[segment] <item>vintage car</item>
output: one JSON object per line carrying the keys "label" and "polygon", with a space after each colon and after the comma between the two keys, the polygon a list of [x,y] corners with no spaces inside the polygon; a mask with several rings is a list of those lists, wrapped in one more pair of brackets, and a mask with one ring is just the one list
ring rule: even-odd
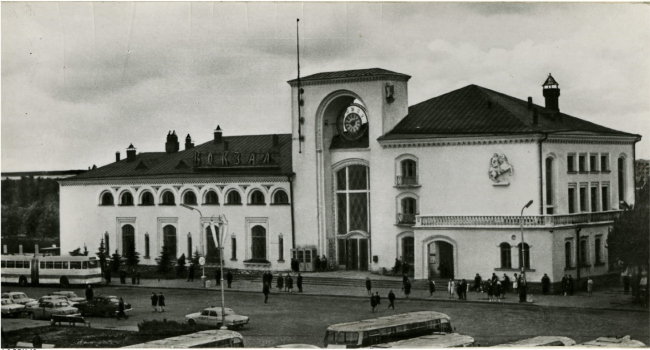
{"label": "vintage car", "polygon": [[69,306],[77,307],[73,303],[68,300],[65,296],[55,295],[47,295],[42,297],[35,301],[30,302],[25,304],[26,308],[29,309],[34,307],[38,307],[38,306],[41,302],[48,301],[56,301],[54,300],[64,301],[68,302]]}
{"label": "vintage car", "polygon": [[29,298],[25,293],[19,292],[5,292],[0,296],[3,298],[7,298],[12,299],[15,303],[24,305],[30,302],[32,302],[36,300],[32,298]]}
{"label": "vintage car", "polygon": [[2,317],[16,317],[20,315],[25,309],[24,305],[16,303],[11,299],[7,298],[1,298],[1,311]]}
{"label": "vintage car", "polygon": [[47,300],[42,302],[36,306],[26,309],[30,319],[46,319],[48,320],[52,318],[52,315],[71,315],[76,314],[80,311],[75,307],[70,306],[68,302],[64,300],[60,299],[55,299],[51,300]]}
{"label": "vintage car", "polygon": [[86,298],[77,296],[75,292],[71,291],[56,291],[58,292],[53,292],[48,295],[53,296],[62,296],[66,297],[69,302],[71,302],[72,306],[76,306],[75,304],[81,303],[86,301]]}
{"label": "vintage car", "polygon": [[[220,327],[222,326],[222,309],[219,307],[211,307],[203,310],[203,311],[186,315],[185,317],[190,325],[199,324]],[[229,308],[225,308],[225,327],[239,328],[242,327],[249,322],[249,317],[235,314],[233,310]]]}
{"label": "vintage car", "polygon": [[[117,315],[119,306],[119,297],[115,296],[95,296],[89,301],[80,303],[75,307],[78,307],[82,316],[95,315],[99,315],[107,317],[111,317]],[[128,312],[132,310],[131,304],[124,302],[125,312]]]}

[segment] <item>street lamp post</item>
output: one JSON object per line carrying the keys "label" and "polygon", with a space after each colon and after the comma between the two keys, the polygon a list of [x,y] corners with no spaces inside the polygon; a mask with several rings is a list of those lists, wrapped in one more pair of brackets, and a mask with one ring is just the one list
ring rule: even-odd
{"label": "street lamp post", "polygon": [[[219,262],[221,274],[221,279],[220,283],[221,287],[221,300],[222,318],[222,322],[221,329],[225,330],[227,328],[225,324],[225,295],[223,279],[223,248],[222,239],[226,236],[227,232],[227,227],[228,223],[224,214],[220,215],[218,223],[215,223],[211,218],[210,225],[211,231],[216,244],[219,251]],[[196,208],[183,204],[179,204],[183,207],[190,210],[196,210],[200,216],[200,221],[203,216],[201,212]],[[221,230],[220,235],[217,234],[217,225]],[[200,227],[199,235],[202,231],[202,225],[199,221]]]}
{"label": "street lamp post", "polygon": [[520,302],[522,302],[522,295],[525,295],[526,281],[525,270],[526,266],[525,262],[524,247],[525,242],[524,237],[523,222],[524,224],[523,215],[523,211],[527,208],[531,206],[534,200],[530,200],[521,210],[520,217],[520,230],[521,234],[520,253],[520,257],[521,279],[523,283],[522,287],[523,293],[520,293]]}

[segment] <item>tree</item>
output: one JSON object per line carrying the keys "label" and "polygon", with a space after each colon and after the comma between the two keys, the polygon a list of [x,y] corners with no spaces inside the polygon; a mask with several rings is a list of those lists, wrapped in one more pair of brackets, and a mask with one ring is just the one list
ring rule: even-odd
{"label": "tree", "polygon": [[114,272],[118,272],[120,268],[122,259],[121,255],[118,252],[118,250],[115,250],[115,252],[111,257],[111,265],[112,269]]}
{"label": "tree", "polygon": [[133,245],[129,245],[129,246],[126,253],[124,257],[124,263],[129,269],[132,272],[136,270],[140,260],[139,256],[140,254],[136,251],[134,246]]}
{"label": "tree", "polygon": [[184,273],[186,270],[186,258],[184,253],[178,258],[176,266],[176,273],[177,277],[182,277]]}
{"label": "tree", "polygon": [[198,250],[199,249],[196,249],[193,255],[192,260],[192,264],[195,264],[193,265],[198,266],[199,264],[199,260],[201,256],[201,255]]}
{"label": "tree", "polygon": [[166,276],[169,272],[173,270],[173,262],[171,259],[171,255],[169,251],[169,248],[165,245],[163,245],[162,249],[161,254],[158,259],[158,264],[157,271],[163,275]]}
{"label": "tree", "polygon": [[95,253],[99,259],[102,272],[106,269],[106,265],[107,255],[103,237],[100,242],[100,246],[99,247],[98,252]]}
{"label": "tree", "polygon": [[609,255],[618,261],[622,261],[625,266],[647,266],[649,261],[650,239],[650,192],[646,186],[637,192],[636,200],[636,204],[633,208],[623,211],[621,215],[615,221],[607,240]]}

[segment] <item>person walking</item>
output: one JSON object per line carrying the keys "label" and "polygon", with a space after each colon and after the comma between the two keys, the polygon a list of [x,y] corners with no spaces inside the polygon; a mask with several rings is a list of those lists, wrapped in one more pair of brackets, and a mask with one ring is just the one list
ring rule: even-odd
{"label": "person walking", "polygon": [[376,309],[377,303],[376,298],[374,294],[371,294],[370,299],[371,306],[373,314],[375,311],[375,307]]}
{"label": "person walking", "polygon": [[457,281],[456,286],[456,293],[458,297],[458,300],[462,300],[462,285],[461,281]]}
{"label": "person walking", "polygon": [[215,285],[218,286],[221,284],[221,279],[222,277],[220,268],[219,267],[216,271],[215,276]]}
{"label": "person walking", "polygon": [[286,280],[286,284],[288,292],[291,293],[293,288],[293,279],[291,275],[289,274],[288,273]]}
{"label": "person walking", "polygon": [[506,295],[510,287],[510,280],[508,276],[504,273],[503,277],[502,286],[502,299],[506,299]]}
{"label": "person walking", "polygon": [[315,271],[318,273],[320,271],[321,265],[321,261],[319,256],[317,255],[315,258],[314,265]]}
{"label": "person walking", "polygon": [[381,295],[380,297],[379,292],[376,292],[375,295],[377,305],[380,305],[381,303]]}
{"label": "person walking", "polygon": [[283,273],[280,273],[277,280],[277,284],[276,287],[281,291],[283,290],[284,286],[284,280],[282,274]]}
{"label": "person walking", "polygon": [[482,279],[478,272],[474,279],[474,289],[476,292],[480,292],[481,291]]}
{"label": "person walking", "polygon": [[412,286],[410,280],[409,281],[408,277],[405,283],[404,288],[405,297],[408,299],[411,292],[411,288]]}
{"label": "person walking", "polygon": [[227,283],[227,287],[230,288],[233,281],[233,275],[230,270],[229,270],[226,275]]}
{"label": "person walking", "polygon": [[590,297],[592,296],[593,288],[593,281],[591,277],[588,277],[587,284],[587,288],[588,296]]}
{"label": "person walking", "polygon": [[191,282],[192,282],[194,278],[195,268],[193,263],[191,263],[189,267],[188,280],[186,281]]}
{"label": "person walking", "polygon": [[465,279],[463,279],[460,285],[461,285],[461,300],[467,300],[467,294],[468,284]]}
{"label": "person walking", "polygon": [[365,286],[366,284],[367,293],[368,295],[372,295],[371,291],[372,289],[372,283],[368,276],[367,278],[366,276]]}
{"label": "person walking", "polygon": [[541,284],[542,282],[542,287],[543,295],[546,295],[549,291],[550,283],[550,279],[547,275],[546,272],[542,278]]}
{"label": "person walking", "polygon": [[120,297],[118,305],[118,313],[116,319],[116,320],[120,320],[123,317],[125,320],[129,318],[128,317],[125,313],[125,305],[122,297]]}
{"label": "person walking", "polygon": [[165,306],[165,298],[162,292],[160,292],[158,296],[158,305],[160,308],[161,312],[165,312],[164,308]]}
{"label": "person walking", "polygon": [[455,291],[455,284],[453,279],[450,279],[448,283],[448,289],[447,287],[448,294],[450,299],[454,297],[453,296]]}
{"label": "person walking", "polygon": [[573,296],[574,292],[574,281],[571,274],[570,276],[569,274],[568,285],[569,295]]}
{"label": "person walking", "polygon": [[429,283],[428,283],[430,295],[430,298],[433,298],[433,292],[434,294],[436,290],[435,287],[435,283],[432,278],[429,278]]}
{"label": "person walking", "polygon": [[390,290],[388,296],[389,304],[388,308],[390,309],[391,307],[393,310],[395,309],[394,304],[394,300],[395,302],[396,297],[392,290]]}
{"label": "person walking", "polygon": [[151,301],[152,306],[153,308],[153,312],[157,312],[158,308],[157,309],[158,303],[158,297],[155,292],[152,292]]}
{"label": "person walking", "polygon": [[297,286],[299,293],[302,293],[302,286],[303,278],[300,273],[298,273],[297,280]]}
{"label": "person walking", "polygon": [[268,283],[264,283],[263,288],[264,299],[264,303],[267,303],[269,294],[270,294],[270,288]]}
{"label": "person walking", "polygon": [[87,301],[91,301],[91,300],[94,296],[94,292],[91,285],[87,285],[87,287],[85,291],[85,296]]}
{"label": "person walking", "polygon": [[493,273],[491,279],[491,281],[493,284],[497,282],[495,281],[498,281],[498,278],[495,273]]}
{"label": "person walking", "polygon": [[406,284],[407,279],[408,281],[408,277],[406,273],[404,273],[402,279],[403,284],[402,285],[402,290],[403,292]]}
{"label": "person walking", "polygon": [[494,285],[494,291],[493,295],[495,296],[497,301],[500,302],[501,300],[502,288],[503,290],[501,282],[498,279]]}
{"label": "person walking", "polygon": [[325,272],[326,271],[328,270],[328,261],[325,255],[323,255],[321,261],[321,270]]}

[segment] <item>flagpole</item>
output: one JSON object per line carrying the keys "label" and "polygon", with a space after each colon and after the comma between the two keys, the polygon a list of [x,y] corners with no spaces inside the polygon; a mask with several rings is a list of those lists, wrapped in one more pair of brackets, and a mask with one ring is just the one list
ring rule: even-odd
{"label": "flagpole", "polygon": [[297,105],[298,111],[298,135],[299,149],[299,153],[301,153],[301,145],[302,141],[301,128],[302,121],[301,114],[301,98],[300,67],[300,62],[299,39],[299,18],[296,22],[297,36],[297,97],[298,107]]}

